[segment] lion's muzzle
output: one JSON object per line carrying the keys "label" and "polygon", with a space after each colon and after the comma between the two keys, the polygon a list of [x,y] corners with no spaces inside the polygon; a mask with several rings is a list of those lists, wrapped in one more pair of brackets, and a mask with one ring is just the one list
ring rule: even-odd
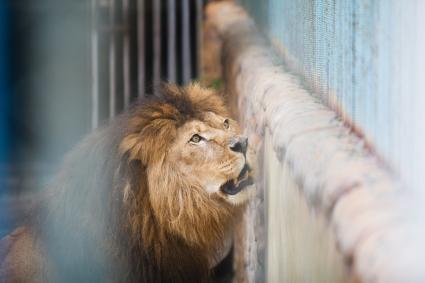
{"label": "lion's muzzle", "polygon": [[221,191],[229,195],[234,195],[238,193],[247,187],[254,184],[253,179],[250,173],[251,170],[248,164],[245,164],[239,175],[236,179],[232,179],[223,184],[220,188]]}
{"label": "lion's muzzle", "polygon": [[247,137],[239,136],[240,137],[235,137],[230,139],[229,146],[232,151],[242,153],[245,157],[248,146],[248,139]]}

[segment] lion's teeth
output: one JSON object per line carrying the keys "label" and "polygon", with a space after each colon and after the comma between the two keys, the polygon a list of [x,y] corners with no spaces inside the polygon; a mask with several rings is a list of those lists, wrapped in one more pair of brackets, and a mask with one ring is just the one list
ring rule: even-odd
{"label": "lion's teeth", "polygon": [[235,183],[234,181],[235,185],[235,186],[239,186],[240,183],[245,180],[248,179],[249,175],[249,173],[248,175],[247,173],[243,175],[240,179],[236,179]]}

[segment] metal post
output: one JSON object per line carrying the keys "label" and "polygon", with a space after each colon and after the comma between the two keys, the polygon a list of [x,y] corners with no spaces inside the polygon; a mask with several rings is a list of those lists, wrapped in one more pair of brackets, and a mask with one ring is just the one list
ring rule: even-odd
{"label": "metal post", "polygon": [[145,0],[137,0],[137,9],[138,13],[137,18],[137,33],[138,53],[137,51],[138,57],[138,95],[142,97],[145,93],[145,80],[146,76],[145,71],[145,22],[144,24],[145,16]]}
{"label": "metal post", "polygon": [[203,50],[202,46],[203,38],[202,40],[203,34],[202,29],[203,9],[203,0],[196,0],[196,21],[197,35],[196,33],[197,39],[196,51],[197,65],[196,76],[199,78],[203,77],[202,76],[202,50]]}
{"label": "metal post", "polygon": [[153,3],[153,60],[153,81],[154,93],[156,88],[159,84],[161,77],[161,0],[154,0]]}
{"label": "metal post", "polygon": [[99,123],[99,83],[98,60],[98,45],[99,45],[98,41],[97,18],[97,0],[91,0],[91,22],[92,20],[91,29],[92,27],[91,34],[91,66],[92,96],[91,94],[92,108],[91,125],[93,129],[98,127]]}
{"label": "metal post", "polygon": [[182,67],[183,71],[182,76],[183,80],[183,84],[189,83],[191,79],[191,59],[190,36],[190,11],[189,0],[182,0],[182,37],[182,62],[183,66]]}
{"label": "metal post", "polygon": [[130,103],[131,87],[131,77],[130,79],[131,74],[130,67],[131,69],[130,60],[130,9],[129,0],[123,0],[122,11],[123,23],[124,27],[123,32],[123,86],[123,98],[124,109],[128,108]]}
{"label": "metal post", "polygon": [[109,99],[109,117],[112,118],[116,115],[116,97],[117,93],[116,82],[116,59],[117,61],[116,54],[116,14],[115,16],[116,5],[115,0],[110,0],[109,13],[110,11],[109,18],[110,44],[109,49],[109,75],[110,73],[109,80],[110,85],[109,92],[110,92]]}
{"label": "metal post", "polygon": [[167,57],[168,61],[167,70],[168,81],[174,83],[176,80],[176,5],[175,0],[168,0],[168,40]]}

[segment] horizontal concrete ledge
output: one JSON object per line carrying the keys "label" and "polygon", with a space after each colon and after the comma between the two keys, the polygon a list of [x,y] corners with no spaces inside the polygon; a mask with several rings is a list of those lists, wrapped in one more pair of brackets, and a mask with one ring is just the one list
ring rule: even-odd
{"label": "horizontal concrete ledge", "polygon": [[367,149],[363,140],[341,122],[338,115],[322,103],[319,98],[305,89],[297,77],[286,71],[284,63],[261,36],[258,32],[254,23],[242,8],[231,2],[211,3],[206,10],[207,21],[214,25],[222,41],[222,53],[224,76],[230,100],[239,111],[239,116],[247,132],[261,142],[265,131],[269,131],[278,160],[289,165],[292,173],[299,184],[310,206],[325,215],[337,241],[337,245],[347,260],[347,264],[363,282],[425,282],[425,268],[424,229],[417,226],[406,212],[409,206],[409,198],[396,179],[372,152]]}

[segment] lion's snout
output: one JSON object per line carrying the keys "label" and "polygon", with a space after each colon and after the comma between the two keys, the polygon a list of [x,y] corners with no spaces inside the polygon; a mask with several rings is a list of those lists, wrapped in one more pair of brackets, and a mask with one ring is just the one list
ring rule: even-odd
{"label": "lion's snout", "polygon": [[248,144],[248,138],[243,136],[237,136],[239,137],[234,137],[230,139],[229,143],[229,147],[232,151],[237,152],[239,152],[245,155],[247,150]]}

